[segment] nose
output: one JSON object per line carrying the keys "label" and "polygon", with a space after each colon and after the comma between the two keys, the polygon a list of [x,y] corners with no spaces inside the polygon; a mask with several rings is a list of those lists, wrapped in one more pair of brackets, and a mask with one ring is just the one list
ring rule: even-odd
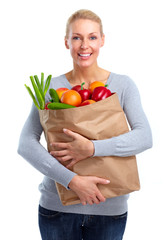
{"label": "nose", "polygon": [[87,49],[88,47],[88,41],[86,40],[82,40],[81,45],[81,49]]}

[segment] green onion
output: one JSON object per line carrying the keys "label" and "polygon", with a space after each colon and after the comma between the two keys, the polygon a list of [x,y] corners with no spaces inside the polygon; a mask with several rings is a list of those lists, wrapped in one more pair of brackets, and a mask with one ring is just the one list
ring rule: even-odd
{"label": "green onion", "polygon": [[41,94],[40,91],[35,83],[34,78],[33,76],[30,76],[30,79],[33,87],[38,101],[40,106],[40,109],[44,109],[45,105],[45,100],[43,99]]}
{"label": "green onion", "polygon": [[25,84],[25,86],[33,100],[34,103],[37,108],[40,109],[40,108],[36,100],[34,95],[31,90],[30,87]]}
{"label": "green onion", "polygon": [[44,73],[41,73],[41,85],[43,92],[44,90]]}
{"label": "green onion", "polygon": [[[35,95],[33,93],[30,88],[30,87],[25,84],[25,86],[29,93],[34,103],[37,108],[43,110],[45,107],[45,96],[49,88],[50,83],[52,76],[53,75],[49,75],[46,81],[44,86],[44,73],[41,73],[41,83],[37,75],[33,76],[30,76],[30,78],[35,94]],[[36,95],[36,97],[34,96]]]}
{"label": "green onion", "polygon": [[45,97],[43,91],[43,89],[39,81],[39,79],[37,75],[35,75],[34,78],[38,88],[43,99],[45,102]]}
{"label": "green onion", "polygon": [[46,93],[48,90],[52,76],[53,75],[49,75],[47,78],[44,89],[44,95],[45,97]]}

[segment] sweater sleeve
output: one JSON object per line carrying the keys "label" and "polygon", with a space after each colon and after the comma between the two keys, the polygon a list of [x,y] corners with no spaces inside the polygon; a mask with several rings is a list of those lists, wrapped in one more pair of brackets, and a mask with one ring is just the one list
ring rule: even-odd
{"label": "sweater sleeve", "polygon": [[40,144],[40,138],[43,130],[41,125],[40,123],[39,114],[37,109],[33,103],[33,105],[31,111],[28,118],[25,123],[21,133],[19,143],[18,150],[18,154],[19,154],[25,159],[34,167],[38,170],[43,174],[51,179],[56,181],[61,184],[68,189],[68,185],[71,180],[76,174],[66,168],[61,164],[53,157],[49,154],[47,150]]}
{"label": "sweater sleeve", "polygon": [[129,132],[109,139],[99,140],[92,140],[95,149],[94,156],[116,156],[125,157],[135,155],[144,151],[147,149],[152,147],[152,135],[150,127],[146,116],[143,110],[140,98],[139,92],[134,82],[130,80],[128,85],[125,89],[122,94],[123,102],[123,109],[131,129]]}

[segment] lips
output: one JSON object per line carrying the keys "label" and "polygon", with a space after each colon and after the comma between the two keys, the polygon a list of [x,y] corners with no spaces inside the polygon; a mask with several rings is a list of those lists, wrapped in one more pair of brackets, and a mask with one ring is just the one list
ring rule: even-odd
{"label": "lips", "polygon": [[92,53],[79,53],[77,54],[81,57],[88,57],[92,55]]}

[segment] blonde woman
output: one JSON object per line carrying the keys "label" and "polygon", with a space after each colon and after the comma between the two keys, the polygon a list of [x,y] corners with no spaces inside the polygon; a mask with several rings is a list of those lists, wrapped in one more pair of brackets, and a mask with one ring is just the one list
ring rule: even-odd
{"label": "blonde woman", "polygon": [[[65,133],[73,137],[73,141],[69,143],[54,143],[61,150],[48,153],[40,143],[40,137],[43,130],[40,123],[38,111],[34,105],[26,122],[21,133],[18,153],[21,155],[45,176],[39,187],[41,194],[39,206],[39,224],[42,240],[62,240],[66,239],[71,240],[77,240],[81,239],[90,240],[122,240],[125,229],[128,209],[127,206],[128,195],[107,199],[102,195],[97,186],[98,183],[103,184],[108,184],[107,180],[91,176],[79,176],[63,166],[61,162],[72,160],[70,166],[88,157],[99,156],[129,156],[137,154],[147,149],[152,147],[152,139],[150,127],[142,107],[138,90],[135,84],[128,76],[117,74],[103,69],[98,66],[97,60],[100,49],[104,44],[105,37],[103,31],[101,20],[96,14],[88,10],[79,10],[70,17],[67,23],[65,41],[66,48],[69,49],[73,60],[73,69],[68,73],[52,78],[50,88],[54,88],[65,87],[70,89],[75,85],[85,82],[86,89],[93,82],[97,80],[108,84],[108,88],[112,91],[117,93],[122,107],[125,113],[131,128],[130,132],[111,139],[91,141],[78,134],[66,129]],[[55,181],[72,190],[77,194],[80,199],[81,203],[75,205],[63,206],[60,201],[55,184]]]}

